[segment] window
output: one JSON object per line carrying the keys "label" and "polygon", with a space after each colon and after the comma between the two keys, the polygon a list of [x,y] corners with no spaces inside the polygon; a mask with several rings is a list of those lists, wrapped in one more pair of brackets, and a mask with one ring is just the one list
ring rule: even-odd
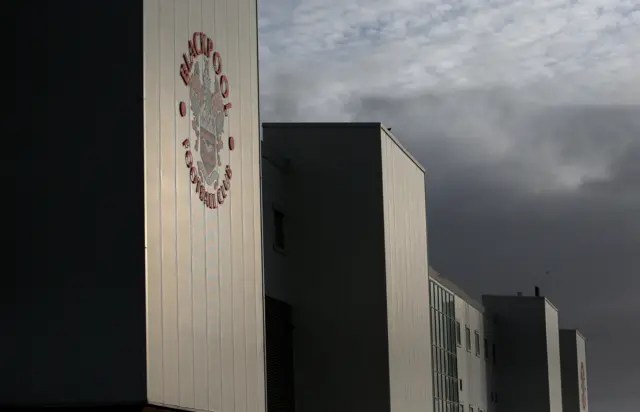
{"label": "window", "polygon": [[274,221],[274,248],[280,251],[284,251],[285,247],[284,230],[284,214],[280,210],[274,209],[274,217],[273,215]]}
{"label": "window", "polygon": [[484,338],[484,356],[486,361],[489,357],[489,352],[488,339],[486,338]]}
{"label": "window", "polygon": [[466,325],[465,330],[466,346],[466,350],[469,352],[471,352],[471,331],[469,327],[467,326]]}
{"label": "window", "polygon": [[474,412],[474,410],[473,406],[470,405],[469,408],[469,412]]}
{"label": "window", "polygon": [[459,412],[464,412],[464,406],[465,405],[461,404],[459,406]]}
{"label": "window", "polygon": [[457,346],[461,347],[461,326],[460,322],[456,321],[456,338]]}
{"label": "window", "polygon": [[462,379],[459,379],[459,390],[462,391],[463,391],[463,383]]}
{"label": "window", "polygon": [[481,351],[480,346],[480,336],[478,332],[476,330],[475,333],[475,352],[476,356],[480,356]]}

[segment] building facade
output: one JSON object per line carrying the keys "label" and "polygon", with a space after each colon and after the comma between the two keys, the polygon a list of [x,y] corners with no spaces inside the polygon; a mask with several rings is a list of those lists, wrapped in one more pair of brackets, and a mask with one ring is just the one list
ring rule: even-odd
{"label": "building facade", "polygon": [[[267,373],[279,378],[268,389],[269,398],[295,406],[295,411],[424,411],[432,406],[432,387],[427,249],[424,170],[402,147],[391,133],[379,124],[265,124],[263,131],[263,207],[265,223],[265,280],[268,305],[273,304],[273,312],[267,307],[267,328],[273,325],[273,335],[267,335]],[[290,308],[292,324],[289,328],[277,327],[278,321],[268,316],[284,305]],[[293,352],[285,353],[273,343],[288,340]],[[286,372],[283,365],[292,365]]]}
{"label": "building facade", "polygon": [[29,251],[40,250],[41,260],[23,256],[25,275],[16,281],[16,300],[9,312],[17,318],[8,323],[11,336],[8,380],[0,386],[0,404],[11,406],[77,406],[89,410],[95,406],[153,406],[199,411],[265,411],[265,383],[258,82],[257,0],[141,0],[103,3],[71,1],[37,6],[18,14],[25,33],[39,33],[25,37],[35,61],[25,60],[27,67],[37,68],[37,81],[23,82],[30,119],[24,123],[37,150],[30,150],[26,170],[41,170],[38,185],[53,188],[50,196],[26,194],[41,206],[31,214],[44,220],[24,236]]}
{"label": "building facade", "polygon": [[494,320],[486,311],[482,305],[449,280],[430,267],[430,297],[432,316],[436,317],[438,327],[432,327],[431,341],[435,360],[445,358],[444,367],[441,360],[434,369],[434,380],[437,375],[441,381],[439,385],[434,384],[434,411],[462,411],[487,412],[495,410],[494,402],[497,397],[494,386],[493,373],[496,350],[496,344],[493,330]]}
{"label": "building facade", "polygon": [[579,331],[572,329],[560,329],[560,344],[561,362],[563,405],[563,412],[589,412],[586,359],[586,341],[583,335]]}
{"label": "building facade", "polygon": [[147,398],[151,404],[207,411],[264,410],[263,306],[261,240],[256,0],[145,0],[144,5],[144,80],[146,216]]}
{"label": "building facade", "polygon": [[503,296],[483,295],[483,306],[496,317],[497,323],[495,334],[500,350],[495,367],[495,378],[496,390],[500,397],[496,411],[505,411],[518,410],[524,412],[562,412],[563,408],[562,395],[558,311],[550,301],[537,293],[533,296]]}
{"label": "building facade", "polygon": [[[267,303],[267,392],[272,411],[370,410],[375,411],[496,412],[561,412],[569,397],[565,392],[576,389],[580,370],[576,362],[584,362],[583,347],[573,333],[573,350],[560,350],[558,310],[536,290],[535,296],[482,296],[482,304],[427,264],[424,171],[380,124],[265,124],[263,131],[263,193],[265,272]],[[568,355],[571,363],[568,374],[564,363]],[[425,361],[425,348],[429,350],[430,362]]]}

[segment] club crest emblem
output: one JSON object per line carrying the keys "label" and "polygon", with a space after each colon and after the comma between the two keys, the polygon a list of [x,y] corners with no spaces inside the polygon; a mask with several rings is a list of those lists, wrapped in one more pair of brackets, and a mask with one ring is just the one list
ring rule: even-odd
{"label": "club crest emblem", "polygon": [[233,151],[235,147],[235,139],[224,130],[232,105],[228,100],[229,94],[229,82],[222,70],[222,59],[219,53],[214,50],[214,42],[203,33],[197,31],[188,43],[188,52],[183,55],[183,62],[180,66],[179,74],[188,89],[189,101],[188,107],[185,102],[179,102],[179,113],[182,118],[188,117],[192,133],[181,143],[185,151],[185,159],[191,181],[200,200],[210,209],[215,209],[222,205],[227,197],[230,189],[232,173],[230,165],[224,165],[225,150]]}

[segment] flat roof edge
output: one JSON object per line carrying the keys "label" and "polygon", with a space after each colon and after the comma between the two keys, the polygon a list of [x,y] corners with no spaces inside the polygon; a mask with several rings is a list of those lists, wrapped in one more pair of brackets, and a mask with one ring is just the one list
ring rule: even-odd
{"label": "flat roof edge", "polygon": [[466,292],[452,281],[444,277],[432,267],[429,265],[429,277],[437,282],[442,284],[445,288],[449,289],[452,293],[458,296],[476,309],[481,313],[486,313],[487,311],[485,307],[479,302],[466,293]]}
{"label": "flat roof edge", "polygon": [[574,333],[586,341],[586,337],[580,332],[580,330],[573,328],[560,328],[560,332],[572,332]]}
{"label": "flat roof edge", "polygon": [[380,127],[384,132],[398,147],[424,174],[426,174],[426,170],[408,150],[402,145],[397,137],[392,133],[390,131],[384,124],[380,123]]}
{"label": "flat roof edge", "polygon": [[558,313],[560,313],[558,309],[547,297],[543,296],[538,296],[524,295],[520,296],[516,295],[503,295],[487,294],[483,294],[482,297],[485,298],[518,299],[536,299],[541,300],[547,304],[552,308]]}
{"label": "flat roof edge", "polygon": [[402,145],[397,137],[389,131],[389,129],[380,122],[262,122],[262,129],[277,128],[372,128],[381,129],[412,162],[426,175],[426,170],[422,164]]}
{"label": "flat roof edge", "polygon": [[318,128],[331,128],[335,127],[350,128],[377,128],[382,127],[382,124],[378,122],[262,122],[262,128],[307,128],[311,127]]}

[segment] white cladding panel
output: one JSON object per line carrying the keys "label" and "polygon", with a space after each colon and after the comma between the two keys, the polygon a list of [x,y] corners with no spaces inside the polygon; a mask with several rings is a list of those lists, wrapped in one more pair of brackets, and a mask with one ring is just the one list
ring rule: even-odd
{"label": "white cladding panel", "polygon": [[429,285],[427,253],[425,174],[383,129],[381,138],[382,142],[383,191],[385,231],[385,259],[386,263],[390,382],[391,412],[423,412],[433,410],[430,332]]}
{"label": "white cladding panel", "polygon": [[[491,345],[488,332],[485,328],[485,319],[484,314],[459,296],[455,294],[455,304],[456,320],[460,323],[461,341],[457,348],[458,370],[459,377],[462,381],[461,386],[463,390],[459,390],[460,403],[464,405],[466,411],[472,405],[476,411],[487,411],[490,404],[489,394],[492,389],[487,380],[490,359],[484,353],[490,354],[489,348],[485,349],[485,338],[488,345]],[[467,326],[470,330],[471,346],[467,350],[466,333]],[[479,347],[476,346],[476,332],[479,337]]]}
{"label": "white cladding panel", "polygon": [[547,347],[548,376],[550,407],[549,412],[563,412],[562,395],[562,382],[561,377],[560,354],[558,311],[546,301],[544,303]]}
{"label": "white cladding panel", "polygon": [[[260,208],[257,33],[256,0],[144,0],[144,78],[147,286],[147,395],[149,403],[183,409],[210,411],[264,411],[263,301]],[[204,49],[196,36],[197,54],[213,45],[213,50],[197,57],[189,69],[192,79],[187,86],[179,74],[184,55],[189,56],[189,43],[195,33],[203,33],[214,42]],[[219,193],[224,202],[211,209],[204,204],[196,190],[199,181],[192,182],[201,171],[207,194],[204,199],[212,206]],[[225,165],[232,169],[229,191],[218,191],[216,187],[224,186]],[[218,52],[222,62],[221,73],[215,73],[213,64],[214,52]],[[195,174],[190,176],[188,149],[192,155]],[[227,116],[221,115],[222,104],[232,103]],[[229,80],[229,96],[224,97],[224,77]],[[231,151],[229,135],[234,137],[235,148]],[[209,67],[210,83],[205,77],[205,67]],[[185,103],[185,113],[181,113],[181,102]],[[221,92],[214,86],[223,83]],[[189,148],[182,145],[189,138]]]}
{"label": "white cladding panel", "polygon": [[584,412],[589,412],[588,391],[587,369],[586,348],[586,343],[584,338],[580,334],[576,334],[577,336],[577,358],[578,370],[580,402],[580,410]]}

